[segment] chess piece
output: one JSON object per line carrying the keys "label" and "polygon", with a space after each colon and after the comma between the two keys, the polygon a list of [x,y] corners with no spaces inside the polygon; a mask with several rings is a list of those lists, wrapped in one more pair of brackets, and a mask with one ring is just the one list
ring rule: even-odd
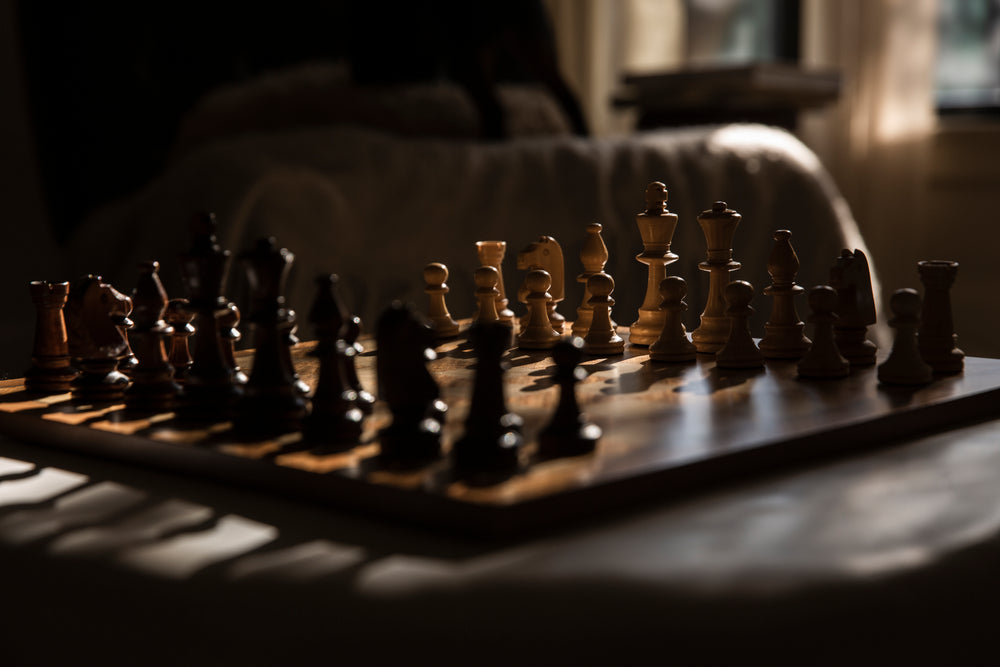
{"label": "chess piece", "polygon": [[[421,466],[440,457],[440,438],[447,407],[440,399],[440,389],[427,368],[427,362],[436,358],[433,348],[433,334],[409,307],[395,301],[379,318],[376,328],[377,359],[376,364],[379,398],[387,403],[392,416],[391,423],[379,431],[380,450],[379,459],[385,466],[409,468]],[[502,329],[509,337],[509,328],[498,323]]]}
{"label": "chess piece", "polygon": [[958,262],[943,260],[929,260],[918,262],[918,271],[925,290],[918,334],[918,345],[922,358],[938,374],[951,374],[963,372],[964,367],[964,353],[957,346],[957,337],[954,332],[949,291],[957,275]]}
{"label": "chess piece", "polygon": [[742,216],[735,211],[727,208],[726,202],[716,201],[710,210],[703,211],[697,218],[707,241],[707,260],[699,263],[699,270],[709,272],[709,290],[705,308],[700,317],[700,325],[691,333],[691,338],[699,353],[714,354],[727,342],[729,331],[729,320],[725,313],[726,307],[724,292],[726,285],[730,282],[728,273],[740,269],[741,263],[733,261],[732,239]]}
{"label": "chess piece", "polygon": [[553,348],[552,356],[556,367],[555,380],[560,388],[559,401],[550,423],[540,432],[538,442],[538,458],[543,459],[576,456],[592,452],[602,434],[600,427],[588,421],[586,416],[582,414],[576,396],[576,385],[587,377],[586,371],[579,367],[582,356],[583,341],[578,337],[568,337],[559,341]]}
{"label": "chess piece", "polygon": [[886,384],[917,385],[929,383],[933,378],[933,369],[921,357],[917,341],[917,332],[920,322],[921,300],[919,293],[910,288],[902,288],[895,291],[890,299],[890,306],[893,316],[888,325],[896,330],[890,356],[876,369],[879,381]]}
{"label": "chess piece", "polygon": [[684,300],[686,293],[686,285],[684,279],[677,276],[667,276],[661,282],[659,288],[661,299],[661,308],[664,313],[664,324],[659,337],[649,348],[650,359],[663,362],[683,362],[696,360],[697,349],[687,336],[682,320],[682,314],[689,307]]}
{"label": "chess piece", "polygon": [[119,359],[118,366],[118,370],[131,378],[132,374],[139,364],[138,360],[131,347],[129,333],[135,324],[130,318],[125,318],[118,326],[126,343],[126,347]]}
{"label": "chess piece", "polygon": [[475,375],[471,401],[463,436],[454,442],[452,449],[452,461],[458,476],[474,484],[486,484],[498,482],[517,472],[520,466],[519,453],[523,443],[522,418],[506,409],[503,376],[507,366],[501,358],[507,347],[507,330],[500,323],[475,323],[468,333],[477,355]]}
{"label": "chess piece", "polygon": [[356,316],[351,316],[346,320],[341,331],[341,336],[344,342],[345,350],[343,357],[343,366],[345,378],[349,386],[356,394],[356,405],[366,414],[370,414],[374,411],[375,397],[363,388],[357,373],[355,361],[364,352],[364,348],[358,341],[362,326],[361,319]]}
{"label": "chess piece", "polygon": [[[558,304],[564,300],[564,262],[562,249],[558,242],[551,236],[542,236],[535,242],[528,245],[519,252],[517,259],[517,266],[519,270],[525,270],[529,271],[539,269],[546,271],[551,279],[551,287],[547,290],[550,295],[546,308],[552,329],[561,334],[565,325],[565,317],[556,311]],[[522,303],[527,303],[526,299],[528,293],[527,286],[523,285],[519,296]],[[527,319],[523,319],[522,325],[527,324]]]}
{"label": "chess piece", "polygon": [[613,278],[606,273],[602,272],[590,276],[587,283],[587,289],[593,296],[588,300],[593,312],[591,326],[584,338],[583,352],[589,355],[615,355],[624,353],[624,341],[616,332],[611,319],[611,309],[615,302],[611,295],[615,284]]}
{"label": "chess piece", "polygon": [[279,324],[283,344],[280,348],[282,360],[293,380],[293,384],[297,392],[304,397],[310,393],[311,387],[302,380],[296,370],[292,358],[291,351],[300,341],[296,335],[297,329],[297,320],[295,310],[287,309],[284,321]]}
{"label": "chess piece", "polygon": [[603,227],[598,223],[592,223],[587,226],[587,236],[580,253],[580,260],[585,270],[577,276],[576,280],[584,285],[582,303],[577,309],[577,316],[572,327],[572,334],[579,337],[585,336],[590,327],[593,312],[589,302],[591,295],[586,286],[587,281],[591,275],[602,272],[609,257],[608,251],[601,235]]}
{"label": "chess piece", "polygon": [[159,263],[155,261],[141,262],[139,266],[140,273],[131,297],[133,306],[132,315],[133,325],[130,334],[135,342],[134,348],[137,364],[131,375],[132,383],[125,393],[126,407],[132,410],[149,411],[164,411],[171,408],[181,388],[173,379],[174,368],[170,365],[163,339],[172,333],[172,328],[162,319],[169,300],[159,277]]}
{"label": "chess piece", "polygon": [[241,433],[274,435],[299,429],[306,412],[306,403],[296,383],[287,354],[288,348],[289,324],[295,321],[290,318],[283,294],[285,282],[295,256],[284,248],[279,248],[274,237],[261,238],[252,249],[241,253],[239,260],[245,267],[251,294],[251,308],[248,319],[252,331],[255,350],[250,375],[238,405],[234,428]]}
{"label": "chess piece", "polygon": [[241,340],[242,336],[238,328],[241,316],[240,312],[235,303],[229,302],[218,319],[223,355],[233,374],[234,382],[239,385],[245,385],[248,378],[237,363],[235,353],[235,344]]}
{"label": "chess piece", "polygon": [[484,265],[475,270],[474,275],[476,286],[475,295],[478,305],[476,313],[474,318],[476,322],[494,322],[500,319],[497,310],[497,300],[501,293],[497,286],[500,278],[499,272],[495,267]]}
{"label": "chess piece", "polygon": [[171,328],[169,356],[169,362],[174,369],[174,381],[183,384],[193,362],[188,340],[195,331],[194,327],[191,323],[195,315],[194,311],[190,309],[188,300],[183,298],[176,298],[168,301],[164,316],[165,321]]}
{"label": "chess piece", "polygon": [[797,364],[798,376],[812,378],[845,378],[850,372],[850,362],[840,354],[835,340],[833,328],[838,317],[834,311],[838,303],[838,292],[829,286],[822,285],[814,287],[809,291],[808,298],[811,314],[808,319],[813,325],[811,347]]}
{"label": "chess piece", "polygon": [[430,263],[424,269],[423,275],[426,284],[424,292],[429,296],[428,318],[433,331],[436,338],[442,339],[456,337],[459,333],[459,325],[451,316],[447,308],[445,296],[449,291],[446,281],[449,275],[447,267],[441,263]]}
{"label": "chess piece", "polygon": [[343,328],[343,313],[334,293],[335,277],[327,275],[316,278],[317,293],[309,313],[309,320],[316,334],[317,344],[309,354],[319,360],[319,371],[317,385],[311,401],[311,411],[304,421],[303,436],[307,442],[320,444],[333,451],[351,448],[361,440],[364,413],[357,407],[358,395],[348,384],[344,371],[346,355],[355,353],[353,349],[348,347],[341,336]]}
{"label": "chess piece", "polygon": [[794,298],[806,291],[794,282],[800,263],[790,241],[792,234],[787,230],[777,230],[774,234],[774,245],[766,267],[773,283],[764,289],[764,294],[773,297],[771,314],[765,325],[765,334],[760,343],[760,350],[766,358],[785,359],[800,359],[812,343],[803,333],[805,325],[799,318],[794,302]]}
{"label": "chess piece", "polygon": [[121,294],[99,276],[87,275],[73,282],[70,287],[66,305],[64,309],[69,354],[80,374],[70,383],[73,399],[79,402],[110,402],[120,400],[130,381],[128,377],[117,370],[119,360],[128,349],[121,323],[126,320],[132,309],[131,299]]}
{"label": "chess piece", "polygon": [[723,291],[727,306],[726,313],[730,319],[730,331],[726,343],[716,354],[716,366],[722,368],[738,369],[747,368],[764,368],[764,357],[754,341],[749,328],[749,318],[755,310],[750,305],[754,292],[753,286],[747,281],[738,280],[730,282]]}
{"label": "chess piece", "polygon": [[226,360],[219,332],[218,318],[226,312],[228,301],[223,295],[231,254],[219,245],[216,234],[217,226],[214,215],[209,213],[196,216],[192,223],[193,239],[190,249],[180,255],[179,261],[182,279],[189,303],[184,307],[194,313],[192,324],[194,328],[192,362],[185,377],[178,411],[184,418],[198,421],[207,420],[215,421],[230,416],[232,409],[240,395],[240,386],[234,382],[234,373]]}
{"label": "chess piece", "polygon": [[635,217],[643,243],[643,252],[636,256],[637,261],[647,266],[648,276],[645,299],[638,312],[638,319],[630,326],[629,345],[648,346],[655,342],[662,332],[665,314],[660,308],[661,298],[659,291],[660,283],[666,276],[666,266],[676,261],[679,257],[670,251],[673,236],[679,216],[667,210],[668,191],[662,182],[653,182],[648,185],[645,192],[646,210]]}
{"label": "chess piece", "polygon": [[66,326],[63,311],[69,292],[70,282],[52,283],[41,281],[34,281],[29,284],[29,290],[36,312],[35,328],[31,361],[31,366],[25,375],[25,387],[27,391],[47,393],[61,393],[69,391],[71,382],[78,374],[72,367],[69,352]]}
{"label": "chess piece", "polygon": [[552,281],[548,273],[540,268],[528,272],[525,281],[528,291],[526,298],[528,305],[529,320],[527,324],[516,337],[518,347],[530,350],[552,348],[559,339],[559,333],[553,329],[547,307],[552,298],[549,291]]}
{"label": "chess piece", "polygon": [[[481,265],[494,267],[497,272],[497,281],[495,286],[499,292],[495,298],[495,310],[497,314],[497,318],[509,327],[513,327],[514,313],[508,308],[508,304],[502,270],[502,264],[506,250],[506,241],[481,241],[476,243],[477,256]],[[473,315],[473,319],[478,319],[478,311]]]}
{"label": "chess piece", "polygon": [[876,317],[869,265],[866,257],[862,251],[843,249],[830,270],[830,285],[838,292],[838,303],[836,309],[838,319],[834,327],[836,343],[843,356],[854,366],[872,365],[876,362],[877,346],[866,338],[867,326],[875,324]]}

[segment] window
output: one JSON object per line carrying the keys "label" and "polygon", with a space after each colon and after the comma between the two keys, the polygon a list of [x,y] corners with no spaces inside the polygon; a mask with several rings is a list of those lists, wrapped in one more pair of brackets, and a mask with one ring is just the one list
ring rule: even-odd
{"label": "window", "polygon": [[936,79],[936,103],[940,113],[1000,113],[1000,0],[939,0],[938,33],[939,38]]}

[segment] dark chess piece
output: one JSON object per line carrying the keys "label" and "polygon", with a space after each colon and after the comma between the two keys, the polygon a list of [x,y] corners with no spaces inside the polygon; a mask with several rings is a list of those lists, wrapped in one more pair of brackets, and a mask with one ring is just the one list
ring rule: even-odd
{"label": "dark chess piece", "polygon": [[677,276],[668,276],[661,281],[659,291],[661,298],[661,307],[664,312],[664,325],[659,337],[649,348],[650,359],[663,362],[680,362],[695,361],[697,353],[697,349],[687,336],[682,320],[682,314],[689,307],[684,300],[686,293],[686,285],[684,279]]}
{"label": "dark chess piece", "polygon": [[225,311],[219,316],[218,321],[224,358],[232,370],[235,384],[245,385],[248,378],[237,363],[235,352],[235,345],[243,338],[238,328],[241,317],[239,309],[235,303],[230,302],[226,306]]}
{"label": "dark chess piece", "polygon": [[344,324],[341,333],[345,348],[343,365],[346,383],[355,391],[357,398],[357,406],[366,414],[371,414],[374,409],[375,397],[362,386],[356,370],[356,358],[365,352],[363,346],[358,342],[362,326],[361,319],[356,316],[350,316]]}
{"label": "dark chess piece", "polygon": [[560,388],[560,397],[551,422],[539,433],[538,458],[543,459],[576,456],[592,452],[602,434],[600,427],[587,421],[586,417],[581,413],[576,395],[576,385],[587,376],[586,371],[579,366],[582,356],[583,341],[578,337],[569,337],[561,340],[553,347],[552,356],[556,367],[555,380]]}
{"label": "dark chess piece", "polygon": [[230,262],[230,252],[219,245],[216,235],[216,220],[211,213],[196,216],[192,224],[193,240],[190,249],[178,257],[182,279],[188,298],[187,309],[194,313],[192,324],[195,331],[193,338],[192,363],[184,377],[183,388],[178,407],[179,416],[195,420],[217,421],[231,417],[233,408],[241,393],[240,386],[234,382],[234,373],[226,359],[218,320],[227,310],[228,299],[223,295],[226,276]]}
{"label": "dark chess piece", "polygon": [[830,269],[830,286],[837,290],[838,298],[836,309],[838,318],[834,326],[836,344],[842,355],[854,366],[869,366],[875,364],[877,355],[877,346],[866,338],[868,326],[875,324],[876,316],[869,264],[863,252],[859,250],[851,251],[845,248]]}
{"label": "dark chess piece", "polygon": [[174,381],[182,385],[193,362],[188,340],[195,331],[194,327],[191,323],[195,314],[188,306],[188,300],[183,298],[176,298],[168,301],[164,316],[165,321],[172,329],[168,359],[174,370]]}
{"label": "dark chess piece", "polygon": [[25,375],[25,387],[27,391],[47,393],[61,393],[69,391],[71,382],[79,374],[72,367],[69,352],[66,326],[63,311],[69,292],[69,282],[53,283],[42,281],[34,281],[29,284],[30,295],[36,310],[36,317],[31,366]]}
{"label": "dark chess piece", "polygon": [[71,391],[74,400],[81,402],[108,402],[121,400],[130,381],[128,377],[117,370],[119,360],[128,348],[126,340],[122,333],[122,324],[132,310],[131,300],[106,283],[98,276],[88,275],[73,282],[70,287],[67,303],[64,309],[69,353],[80,374],[71,382]]}
{"label": "dark chess piece", "polygon": [[284,287],[294,256],[288,250],[278,247],[273,237],[261,238],[252,249],[241,253],[239,260],[245,267],[251,294],[251,308],[248,318],[253,336],[254,354],[251,372],[237,407],[234,427],[238,433],[274,435],[299,430],[306,411],[306,402],[296,385],[287,355],[289,312],[285,306]]}
{"label": "dark chess piece", "polygon": [[359,443],[362,435],[364,414],[357,406],[358,396],[346,380],[344,370],[348,348],[341,336],[343,325],[343,313],[334,293],[335,276],[322,276],[317,279],[317,293],[309,313],[309,320],[317,336],[317,345],[309,354],[319,360],[319,372],[316,389],[312,397],[312,408],[304,422],[303,437],[308,442],[322,445],[332,451],[349,449]]}
{"label": "dark chess piece", "polygon": [[956,278],[958,262],[943,260],[919,261],[918,268],[920,278],[925,288],[923,302],[920,327],[918,331],[918,347],[925,362],[930,365],[936,374],[951,374],[963,372],[964,367],[964,352],[957,347],[957,337],[954,332],[949,291]]}
{"label": "dark chess piece", "polygon": [[878,380],[884,384],[919,385],[929,383],[933,378],[933,369],[921,357],[917,342],[917,332],[920,321],[921,299],[919,293],[909,288],[895,290],[890,300],[890,307],[893,313],[893,317],[888,324],[895,329],[895,336],[889,356],[877,369]]}
{"label": "dark chess piece", "polygon": [[794,283],[800,264],[790,240],[792,235],[789,230],[777,230],[774,234],[774,245],[768,262],[767,269],[773,283],[764,289],[764,294],[773,297],[771,315],[765,325],[765,334],[760,343],[760,349],[766,358],[783,359],[800,359],[812,343],[803,333],[805,325],[799,318],[794,301],[796,297],[805,292],[804,288]]}
{"label": "dark chess piece", "polygon": [[296,335],[297,329],[296,314],[294,310],[288,308],[285,321],[280,324],[284,344],[281,348],[283,361],[292,377],[296,389],[303,397],[308,396],[311,390],[308,384],[301,380],[296,370],[292,359],[291,350],[300,342]]}
{"label": "dark chess piece", "polygon": [[[439,458],[441,454],[441,434],[447,406],[440,398],[439,387],[427,367],[427,362],[436,358],[433,348],[433,334],[429,326],[422,322],[411,308],[399,302],[394,302],[379,318],[376,328],[377,357],[376,362],[379,397],[387,403],[392,416],[392,422],[379,432],[380,448],[379,458],[384,466],[408,468],[418,467]],[[509,337],[509,329],[504,327],[505,334]]]}
{"label": "dark chess piece", "polygon": [[458,476],[473,484],[489,484],[501,481],[516,473],[520,467],[519,454],[524,441],[521,432],[522,418],[507,410],[504,392],[504,373],[507,367],[502,358],[508,347],[509,331],[500,323],[477,323],[469,329],[469,336],[478,357],[470,406],[465,425],[465,434],[452,445],[452,462]]}
{"label": "dark chess piece", "polygon": [[834,326],[839,316],[834,311],[838,303],[838,292],[829,286],[822,285],[811,288],[808,295],[808,302],[812,312],[808,321],[813,324],[811,347],[799,361],[797,367],[798,375],[802,377],[815,378],[845,378],[850,372],[850,363],[839,351],[834,335]]}
{"label": "dark chess piece", "polygon": [[731,322],[729,335],[724,345],[716,354],[716,366],[722,368],[739,369],[764,367],[764,357],[754,341],[749,328],[749,319],[754,310],[750,305],[754,292],[753,286],[747,281],[731,281],[724,290],[724,297],[727,304],[726,313]]}
{"label": "dark chess piece", "polygon": [[139,364],[138,360],[131,347],[129,332],[133,329],[134,323],[130,318],[126,318],[123,322],[118,325],[122,335],[126,342],[126,347],[119,359],[118,366],[118,370],[131,378],[132,374]]}
{"label": "dark chess piece", "polygon": [[171,334],[172,328],[162,319],[169,300],[159,277],[159,262],[149,261],[139,264],[140,274],[132,295],[133,309],[132,313],[133,327],[130,332],[136,353],[137,363],[131,374],[132,382],[125,395],[126,407],[132,410],[149,411],[165,411],[172,407],[181,387],[173,379],[174,368],[170,365],[163,338]]}

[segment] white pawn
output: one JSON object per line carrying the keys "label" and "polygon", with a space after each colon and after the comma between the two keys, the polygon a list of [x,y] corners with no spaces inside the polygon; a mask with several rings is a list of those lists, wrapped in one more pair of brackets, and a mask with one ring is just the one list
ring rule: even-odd
{"label": "white pawn", "polygon": [[682,314],[689,307],[683,299],[686,295],[686,284],[683,278],[676,276],[668,276],[660,282],[659,291],[662,301],[660,306],[665,315],[663,328],[658,339],[649,347],[649,355],[652,360],[666,362],[682,362],[695,360],[697,351],[695,346],[688,338],[682,320]]}
{"label": "white pawn", "polygon": [[525,299],[528,305],[528,321],[516,338],[518,347],[525,349],[551,349],[560,338],[560,333],[554,330],[548,315],[548,304],[552,298],[549,291],[553,280],[547,271],[540,269],[534,269],[527,273],[525,279],[525,285],[528,291]]}
{"label": "white pawn", "polygon": [[588,302],[592,308],[593,312],[591,325],[585,337],[583,350],[586,354],[598,355],[624,354],[624,341],[616,332],[611,319],[611,308],[615,302],[610,296],[614,289],[614,279],[606,273],[601,272],[588,277],[587,288],[592,295]]}
{"label": "white pawn", "polygon": [[447,267],[441,263],[430,263],[424,269],[423,274],[426,285],[425,290],[429,297],[428,316],[435,338],[447,338],[456,336],[459,332],[459,325],[451,316],[447,308],[445,296],[449,291],[446,281],[449,275]]}
{"label": "white pawn", "polygon": [[475,296],[478,303],[476,322],[483,323],[495,322],[499,320],[496,304],[496,299],[501,295],[497,287],[499,279],[499,273],[495,267],[485,265],[475,269],[474,278],[476,285]]}
{"label": "white pawn", "polygon": [[891,352],[886,361],[879,365],[877,371],[879,381],[888,384],[917,385],[929,383],[933,377],[933,368],[924,361],[920,354],[917,341],[917,331],[920,321],[921,299],[919,293],[909,287],[895,291],[890,300],[890,307],[894,316],[888,324],[896,330]]}

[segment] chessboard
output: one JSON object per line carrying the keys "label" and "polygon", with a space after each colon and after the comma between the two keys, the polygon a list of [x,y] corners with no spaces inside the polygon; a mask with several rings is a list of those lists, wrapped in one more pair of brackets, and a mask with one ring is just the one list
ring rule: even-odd
{"label": "chessboard", "polygon": [[[437,358],[427,364],[448,408],[441,439],[444,456],[425,465],[403,470],[380,464],[379,433],[392,419],[382,401],[377,402],[357,446],[334,452],[300,446],[301,431],[260,438],[234,435],[231,421],[185,426],[171,411],[137,416],[120,403],[90,405],[72,400],[69,393],[44,395],[25,391],[23,379],[0,382],[0,433],[24,441],[199,476],[343,509],[470,535],[501,536],[545,528],[645,500],[675,497],[804,462],[886,446],[920,434],[993,415],[1000,395],[1000,359],[965,358],[965,371],[913,387],[879,384],[875,366],[853,368],[845,379],[798,378],[796,362],[768,359],[763,369],[729,370],[717,367],[713,355],[699,355],[694,362],[679,364],[651,362],[647,348],[625,344],[625,354],[584,358],[576,395],[583,411],[603,432],[592,453],[536,461],[538,434],[550,419],[560,397],[551,352],[507,349],[503,382],[508,410],[523,417],[524,444],[518,471],[495,484],[472,484],[452,474],[448,452],[465,427],[477,358],[465,335],[436,345]],[[291,354],[301,381],[316,386],[318,368],[311,342],[295,344]],[[377,348],[371,338],[360,339],[365,351],[356,358],[358,376],[365,387],[375,389]],[[239,355],[240,366],[252,373],[252,354]],[[618,329],[627,340],[628,327]]]}

